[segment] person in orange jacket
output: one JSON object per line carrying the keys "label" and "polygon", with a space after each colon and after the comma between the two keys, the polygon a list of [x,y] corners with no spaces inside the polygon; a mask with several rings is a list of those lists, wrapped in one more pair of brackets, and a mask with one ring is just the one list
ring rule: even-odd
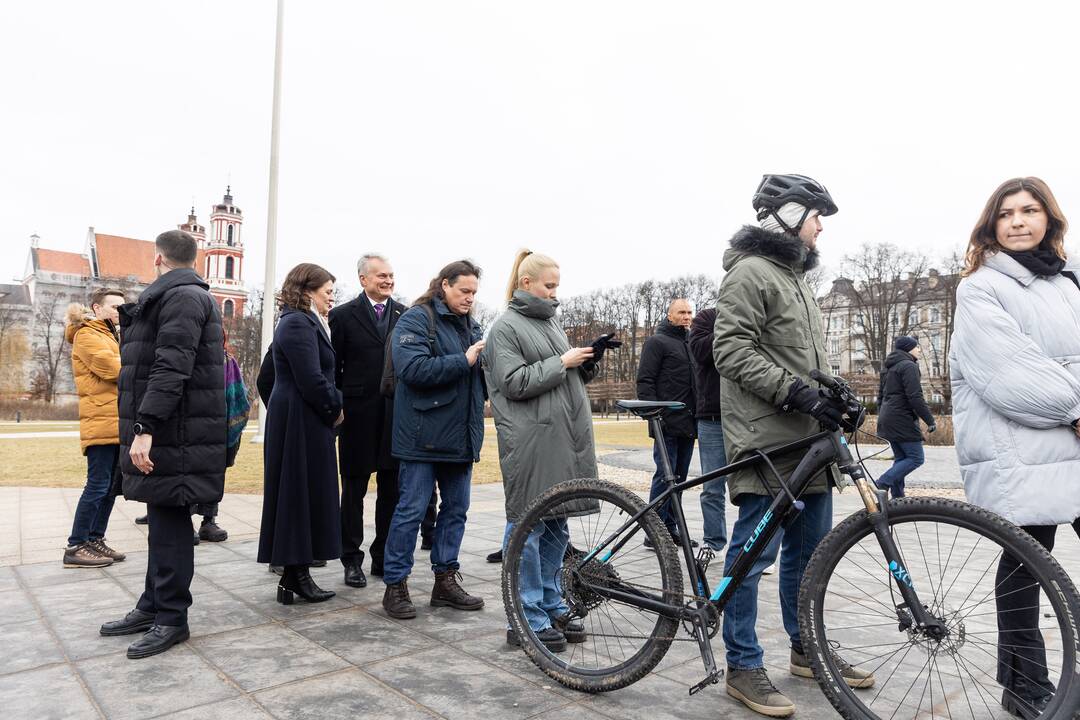
{"label": "person in orange jacket", "polygon": [[76,508],[72,531],[63,559],[64,567],[102,567],[124,560],[125,555],[110,548],[105,542],[105,532],[115,499],[111,487],[120,449],[117,398],[117,380],[120,370],[120,360],[117,307],[125,302],[123,292],[113,289],[101,288],[91,293],[89,310],[78,303],[69,306],[65,337],[72,347],[72,369],[79,400],[80,434],[81,449],[87,460],[87,481]]}

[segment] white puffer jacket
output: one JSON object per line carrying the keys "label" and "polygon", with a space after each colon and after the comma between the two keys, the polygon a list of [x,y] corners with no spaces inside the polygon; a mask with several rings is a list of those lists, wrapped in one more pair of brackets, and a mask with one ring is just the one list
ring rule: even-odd
{"label": "white puffer jacket", "polygon": [[[968,500],[1023,526],[1070,523],[1080,515],[1080,440],[1068,423],[1080,417],[1080,290],[1067,276],[1038,277],[1003,252],[988,256],[980,269],[959,283],[950,359],[956,446]],[[1069,261],[1064,269],[1080,276],[1080,263]]]}

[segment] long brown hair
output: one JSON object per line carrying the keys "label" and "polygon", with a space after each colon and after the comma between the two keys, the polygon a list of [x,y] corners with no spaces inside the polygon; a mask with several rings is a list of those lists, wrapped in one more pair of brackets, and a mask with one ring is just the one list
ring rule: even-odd
{"label": "long brown hair", "polygon": [[336,282],[336,278],[321,266],[310,263],[301,263],[289,271],[276,298],[279,308],[290,308],[306,312],[310,310],[310,299],[307,293],[316,291],[329,281]]}
{"label": "long brown hair", "polygon": [[433,299],[439,299],[445,301],[445,294],[442,288],[442,283],[445,279],[451,286],[455,285],[459,277],[466,276],[474,276],[479,280],[481,276],[481,268],[472,262],[464,259],[452,262],[442,268],[437,276],[431,280],[427,289],[421,296],[414,301],[413,306],[431,303]]}
{"label": "long brown hair", "polygon": [[1068,227],[1068,223],[1055,197],[1047,184],[1038,177],[1018,177],[1006,181],[997,188],[988,200],[972,232],[965,255],[965,267],[961,273],[964,278],[979,269],[988,253],[992,254],[1002,250],[996,239],[997,216],[1005,199],[1010,196],[1026,190],[1039,201],[1047,213],[1049,219],[1047,231],[1041,245],[1050,249],[1061,259],[1065,259],[1064,240]]}

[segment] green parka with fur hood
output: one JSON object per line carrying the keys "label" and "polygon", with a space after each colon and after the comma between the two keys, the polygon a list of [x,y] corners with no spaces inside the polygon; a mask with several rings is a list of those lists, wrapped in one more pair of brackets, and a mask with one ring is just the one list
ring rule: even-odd
{"label": "green parka with fur hood", "polygon": [[[813,368],[828,372],[821,312],[803,274],[817,265],[816,251],[809,251],[797,236],[746,225],[733,237],[723,259],[724,276],[718,299],[713,348],[715,366],[721,377],[722,419],[728,463],[743,459],[749,450],[766,448],[798,440],[821,430],[817,420],[807,415],[780,410],[796,377],[811,385],[808,375]],[[779,491],[774,480],[772,493],[765,486],[754,468],[728,476],[728,488],[734,503],[741,494],[772,494]],[[807,492],[826,492],[830,478],[839,479],[833,465],[816,477]],[[786,479],[801,459],[801,454],[773,459],[778,472]]]}

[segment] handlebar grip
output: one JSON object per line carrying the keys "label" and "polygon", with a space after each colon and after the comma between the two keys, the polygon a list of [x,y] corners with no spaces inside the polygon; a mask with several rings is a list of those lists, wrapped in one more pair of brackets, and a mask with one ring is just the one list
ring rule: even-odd
{"label": "handlebar grip", "polygon": [[809,377],[824,386],[832,390],[839,391],[840,387],[835,378],[826,374],[815,368],[809,371]]}

